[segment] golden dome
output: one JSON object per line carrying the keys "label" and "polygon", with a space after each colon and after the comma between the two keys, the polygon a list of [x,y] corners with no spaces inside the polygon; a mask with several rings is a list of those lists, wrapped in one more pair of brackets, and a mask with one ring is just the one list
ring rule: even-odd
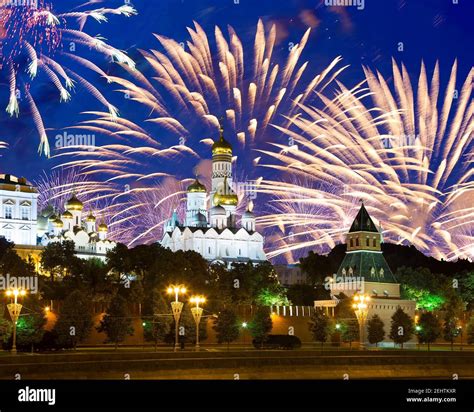
{"label": "golden dome", "polygon": [[54,222],[58,219],[58,216],[54,213],[48,218],[49,222],[55,223]]}
{"label": "golden dome", "polygon": [[187,191],[190,193],[206,193],[207,191],[205,186],[199,182],[200,181],[196,178],[194,182],[187,188]]}
{"label": "golden dome", "polygon": [[73,219],[73,215],[68,211],[65,211],[62,215],[61,217],[64,219]]}
{"label": "golden dome", "polygon": [[96,222],[96,218],[95,217],[92,213],[93,212],[90,212],[86,219],[87,222],[91,222],[92,223]]}
{"label": "golden dome", "polygon": [[213,198],[213,202],[215,206],[237,206],[238,204],[238,196],[235,194],[222,194],[216,193]]}
{"label": "golden dome", "polygon": [[226,141],[223,135],[223,130],[221,127],[221,132],[219,140],[214,143],[212,147],[212,154],[215,155],[224,154],[228,154],[232,155],[232,147],[229,142]]}
{"label": "golden dome", "polygon": [[101,232],[106,232],[108,231],[108,227],[105,223],[101,223],[103,224],[100,224],[98,229],[100,233]]}
{"label": "golden dome", "polygon": [[77,198],[75,194],[74,193],[70,200],[66,202],[66,209],[69,211],[82,211],[84,206],[82,202]]}
{"label": "golden dome", "polygon": [[63,221],[61,219],[57,218],[53,223],[54,226],[58,228],[62,228],[64,225]]}

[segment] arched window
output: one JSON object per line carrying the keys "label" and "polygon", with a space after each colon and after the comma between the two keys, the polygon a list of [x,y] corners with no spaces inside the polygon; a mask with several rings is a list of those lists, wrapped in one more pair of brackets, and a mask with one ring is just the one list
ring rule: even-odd
{"label": "arched window", "polygon": [[376,247],[377,245],[376,238],[374,238],[373,241],[373,247]]}
{"label": "arched window", "polygon": [[357,236],[356,241],[356,246],[359,246],[359,239]]}
{"label": "arched window", "polygon": [[350,242],[350,246],[352,249],[353,245],[353,240],[351,237]]}
{"label": "arched window", "polygon": [[369,238],[366,238],[366,246],[369,247],[370,246],[370,242],[369,244],[370,241]]}

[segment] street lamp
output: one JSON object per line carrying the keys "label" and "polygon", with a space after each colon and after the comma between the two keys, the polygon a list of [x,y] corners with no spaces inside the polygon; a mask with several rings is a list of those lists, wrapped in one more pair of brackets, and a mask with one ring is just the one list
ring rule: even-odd
{"label": "street lamp", "polygon": [[356,294],[353,298],[353,302],[354,302],[352,306],[355,312],[359,325],[360,341],[360,345],[361,349],[365,349],[365,324],[367,319],[368,311],[368,304],[367,304],[370,300],[370,296],[366,294]]}
{"label": "street lamp", "polygon": [[17,354],[16,341],[16,336],[17,322],[20,315],[22,309],[22,305],[18,303],[18,296],[23,297],[27,294],[25,289],[21,289],[13,288],[15,289],[10,289],[6,291],[6,295],[13,298],[14,302],[7,305],[8,310],[10,314],[13,324],[13,332],[12,351],[11,349],[12,354]]}
{"label": "street lamp", "polygon": [[190,303],[195,304],[195,307],[191,307],[191,311],[196,325],[196,340],[195,351],[199,351],[200,346],[199,345],[199,326],[201,318],[203,312],[203,308],[198,305],[205,303],[206,299],[202,296],[192,296],[190,299]]}
{"label": "street lamp", "polygon": [[184,304],[178,300],[180,294],[185,294],[187,291],[184,285],[172,285],[167,289],[167,293],[171,295],[174,294],[175,296],[175,301],[171,302],[171,307],[175,322],[175,342],[174,351],[176,352],[179,346],[178,339],[178,333],[179,321]]}

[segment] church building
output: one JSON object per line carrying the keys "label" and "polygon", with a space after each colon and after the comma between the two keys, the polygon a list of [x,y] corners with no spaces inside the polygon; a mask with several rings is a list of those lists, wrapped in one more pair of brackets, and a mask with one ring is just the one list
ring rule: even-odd
{"label": "church building", "polygon": [[115,248],[116,243],[107,239],[108,227],[104,222],[98,223],[96,218],[92,212],[84,213],[84,206],[74,193],[71,198],[64,204],[65,210],[60,214],[49,207],[42,211],[38,219],[38,234],[42,247],[54,242],[74,241],[76,256],[83,259],[97,258],[105,261],[107,252]]}
{"label": "church building", "polygon": [[173,251],[194,251],[199,253],[210,262],[219,262],[229,266],[233,263],[242,263],[249,262],[258,263],[267,260],[263,249],[264,238],[256,229],[255,216],[250,207],[240,218],[240,223],[236,212],[239,201],[238,197],[233,188],[232,171],[232,146],[225,140],[222,128],[219,140],[215,142],[212,148],[212,185],[210,191],[197,179],[188,187],[185,220],[180,222],[175,212],[166,225],[161,244]]}

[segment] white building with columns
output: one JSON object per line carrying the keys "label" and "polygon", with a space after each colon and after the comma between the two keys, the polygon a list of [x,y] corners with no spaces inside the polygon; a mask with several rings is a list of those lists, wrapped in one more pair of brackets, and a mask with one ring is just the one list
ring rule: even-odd
{"label": "white building with columns", "polygon": [[38,193],[35,187],[30,184],[25,178],[18,178],[12,175],[6,174],[0,174],[0,237],[4,237],[5,239],[18,245],[33,246],[37,245],[37,205]]}
{"label": "white building with columns", "polygon": [[264,243],[264,237],[256,231],[255,216],[250,208],[241,216],[240,225],[237,224],[238,218],[236,212],[239,200],[237,195],[233,188],[232,173],[232,147],[224,138],[222,128],[219,140],[215,142],[212,148],[212,184],[210,194],[207,189],[197,178],[187,189],[187,199],[185,221],[180,223],[176,211],[166,225],[161,244],[173,251],[181,250],[198,252],[207,260],[211,262],[220,262],[229,266],[233,263],[244,263],[250,261],[257,264],[267,260],[263,249]]}

